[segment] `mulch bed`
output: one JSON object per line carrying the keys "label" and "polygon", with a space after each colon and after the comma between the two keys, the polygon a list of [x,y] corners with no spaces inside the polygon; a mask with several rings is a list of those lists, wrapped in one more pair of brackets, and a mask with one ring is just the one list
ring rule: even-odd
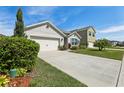
{"label": "mulch bed", "polygon": [[[27,76],[19,77],[12,78],[8,76],[7,76],[9,80],[9,82],[6,87],[29,87],[30,86],[30,82],[32,78],[30,75],[25,75]],[[2,75],[7,75],[4,73],[0,73],[0,77]]]}
{"label": "mulch bed", "polygon": [[[8,77],[10,81],[8,85],[6,86],[11,87],[29,87],[30,86],[30,82],[33,77],[39,76],[39,75],[36,70],[37,69],[33,69],[33,70],[29,72],[23,77],[18,77],[12,78],[8,76]],[[0,75],[7,75],[4,73],[0,73]]]}
{"label": "mulch bed", "polygon": [[29,87],[30,83],[31,77],[27,76],[23,77],[10,78],[9,87]]}

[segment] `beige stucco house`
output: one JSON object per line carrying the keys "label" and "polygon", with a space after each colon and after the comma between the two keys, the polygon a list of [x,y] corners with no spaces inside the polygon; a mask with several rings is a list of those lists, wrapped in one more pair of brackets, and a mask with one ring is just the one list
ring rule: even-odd
{"label": "beige stucco house", "polygon": [[[40,22],[41,23],[33,24],[33,25],[26,26],[26,28],[25,28],[25,33],[29,39],[33,40],[39,43],[40,44],[40,51],[52,51],[52,50],[58,50],[58,46],[67,46],[68,47],[70,45],[70,48],[71,46],[79,46],[81,43],[85,42],[87,43],[90,44],[88,47],[94,47],[92,46],[93,44],[90,43],[93,43],[95,41],[95,30],[93,28],[89,28],[86,32],[83,30],[81,32],[77,30],[74,31],[71,31],[72,32],[66,33],[61,30],[58,28],[54,24],[48,21]],[[91,32],[92,36],[89,36],[89,33]],[[83,34],[85,32],[86,34]],[[82,34],[81,32],[83,32]],[[84,35],[85,37],[83,37]],[[94,36],[92,37],[92,36]],[[85,39],[85,38],[87,38]],[[85,36],[86,35],[86,36]]]}

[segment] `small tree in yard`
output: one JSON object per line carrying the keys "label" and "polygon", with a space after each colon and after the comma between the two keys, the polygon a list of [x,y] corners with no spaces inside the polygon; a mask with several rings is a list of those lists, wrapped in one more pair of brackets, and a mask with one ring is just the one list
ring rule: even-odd
{"label": "small tree in yard", "polygon": [[17,19],[16,24],[14,31],[14,36],[25,37],[24,30],[24,25],[23,18],[23,14],[21,8],[19,8],[17,12],[16,19]]}
{"label": "small tree in yard", "polygon": [[96,41],[94,45],[99,48],[99,51],[101,51],[106,48],[106,47],[110,45],[109,41],[106,39],[100,39]]}

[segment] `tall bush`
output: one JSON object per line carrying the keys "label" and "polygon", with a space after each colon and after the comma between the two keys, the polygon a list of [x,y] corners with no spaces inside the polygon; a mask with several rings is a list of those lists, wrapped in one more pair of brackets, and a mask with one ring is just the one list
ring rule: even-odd
{"label": "tall bush", "polygon": [[24,30],[24,26],[23,17],[23,13],[21,9],[22,8],[19,8],[16,15],[16,20],[17,18],[14,31],[14,36],[25,37]]}
{"label": "tall bush", "polygon": [[5,72],[13,68],[26,68],[27,70],[31,70],[35,63],[39,50],[39,44],[34,41],[26,39],[27,38],[17,37],[0,37],[0,72]]}

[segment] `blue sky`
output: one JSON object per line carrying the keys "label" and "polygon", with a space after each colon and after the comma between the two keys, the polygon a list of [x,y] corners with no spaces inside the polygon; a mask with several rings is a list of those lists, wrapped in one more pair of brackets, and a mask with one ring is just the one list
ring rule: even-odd
{"label": "blue sky", "polygon": [[[28,7],[24,6],[26,7],[21,7],[23,11],[23,13],[25,25],[27,25],[39,22],[44,20],[48,20],[52,22],[59,28],[64,31],[69,31],[74,29],[81,28],[88,26],[93,26],[96,30],[97,34],[96,35],[97,39],[102,38],[106,38],[112,40],[117,40],[124,41],[124,7],[118,6],[120,7],[111,7],[107,6],[103,7],[98,6],[94,7],[90,6],[77,6],[79,7],[73,6],[66,6],[68,7],[62,6],[55,6],[51,7],[47,6],[41,7]],[[7,7],[0,7],[0,33],[7,35],[11,35],[13,34],[13,30],[15,26],[15,23],[16,17],[15,17],[17,10],[20,7],[9,7],[5,6]]]}

